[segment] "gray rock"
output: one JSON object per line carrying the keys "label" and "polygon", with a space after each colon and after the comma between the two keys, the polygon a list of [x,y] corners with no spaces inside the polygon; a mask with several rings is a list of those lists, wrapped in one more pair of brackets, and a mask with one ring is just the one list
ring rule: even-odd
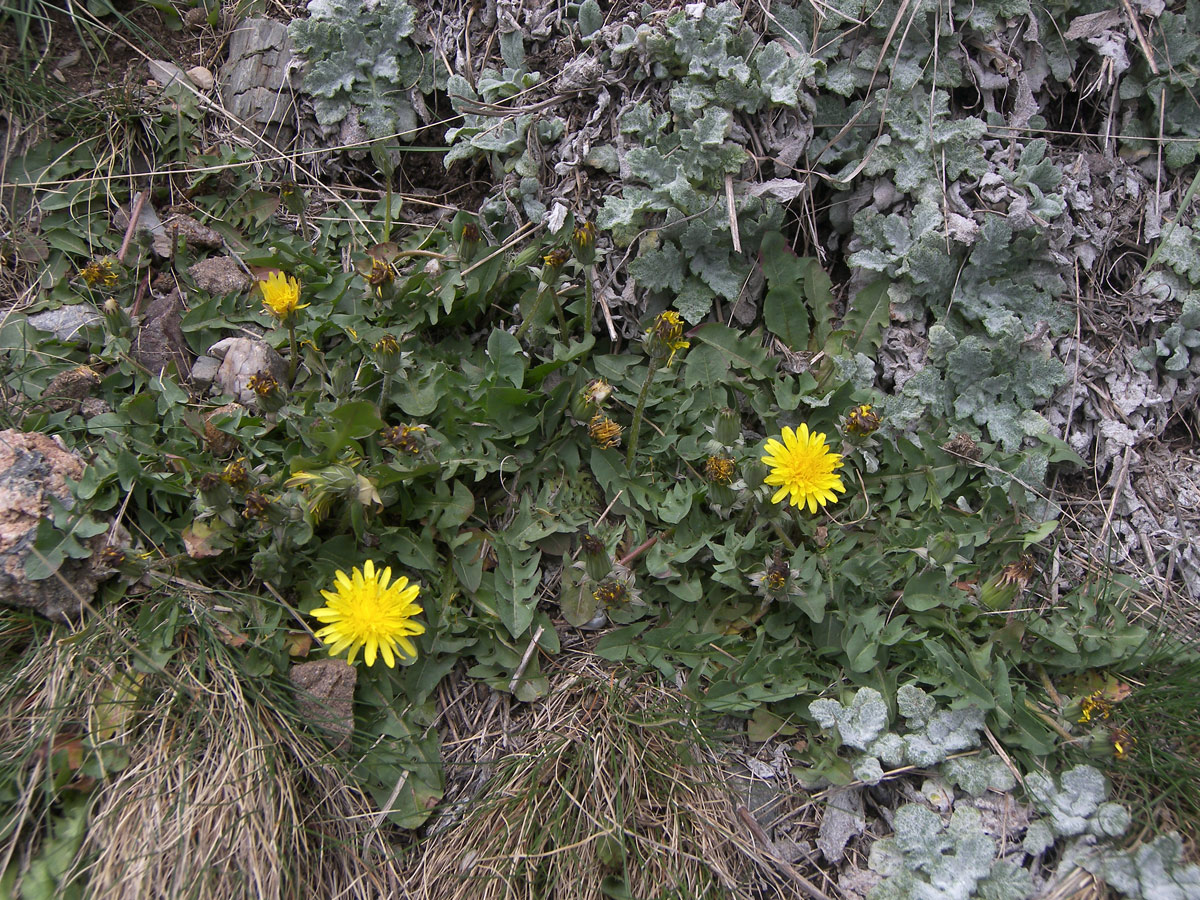
{"label": "gray rock", "polygon": [[196,359],[192,366],[191,379],[193,384],[198,388],[205,389],[211,386],[215,380],[221,364],[220,360],[207,356],[201,356]]}
{"label": "gray rock", "polygon": [[102,316],[88,305],[76,304],[38,313],[28,316],[28,323],[40,331],[53,333],[56,338],[65,343],[80,340],[79,332],[88,326],[101,324]]}
{"label": "gray rock", "polygon": [[220,72],[221,94],[226,110],[246,122],[267,130],[264,126],[278,126],[293,118],[295,102],[289,78],[294,56],[286,25],[270,19],[250,18],[240,23],[230,36],[228,47],[228,60]]}
{"label": "gray rock", "polygon": [[210,348],[209,354],[221,360],[214,382],[218,390],[253,409],[260,407],[258,395],[249,386],[250,379],[256,376],[261,378],[270,377],[282,386],[286,379],[287,365],[273,347],[259,339],[236,337],[221,340]]}
{"label": "gray rock", "polygon": [[180,376],[184,378],[190,377],[191,355],[184,340],[181,328],[181,321],[183,310],[182,299],[176,290],[169,294],[156,297],[149,306],[138,328],[131,354],[140,364],[157,375],[173,362]]}
{"label": "gray rock", "polygon": [[297,689],[297,703],[301,716],[321,729],[338,737],[338,747],[346,744],[354,730],[353,699],[357,676],[356,669],[341,659],[330,658],[310,661],[294,665],[289,672],[289,679]]}
{"label": "gray rock", "polygon": [[[79,480],[86,467],[83,460],[45,434],[6,430],[0,433],[0,604],[33,610],[49,619],[65,622],[78,621],[85,603],[94,597],[100,578],[90,559],[65,558],[56,572],[48,577],[34,580],[27,575],[27,567],[34,554],[39,523],[49,515],[51,498],[68,510],[76,505],[66,479]],[[96,555],[105,541],[104,534],[82,541]]]}

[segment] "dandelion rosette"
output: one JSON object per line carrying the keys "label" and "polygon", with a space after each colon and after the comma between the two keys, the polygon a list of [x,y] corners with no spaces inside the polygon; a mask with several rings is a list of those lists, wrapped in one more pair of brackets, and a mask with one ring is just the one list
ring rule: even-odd
{"label": "dandelion rosette", "polygon": [[297,280],[278,271],[270,272],[266,279],[258,282],[266,310],[279,321],[284,322],[293,316],[297,310],[307,307],[310,304],[300,304],[300,286]]}
{"label": "dandelion rosette", "polygon": [[833,452],[827,445],[825,433],[811,434],[806,423],[795,430],[788,427],[782,428],[782,441],[774,438],[767,441],[761,461],[771,469],[765,480],[766,484],[778,487],[770,502],[778,503],[790,494],[790,504],[797,507],[807,504],[810,513],[838,499],[834,492],[846,492],[841,477],[834,471],[843,466],[842,455]]}
{"label": "dandelion rosette", "polygon": [[372,560],[367,560],[361,570],[355,566],[349,575],[339,570],[335,575],[335,591],[320,591],[327,604],[309,613],[324,625],[315,635],[329,645],[329,654],[335,657],[348,649],[347,663],[353,664],[361,648],[366,666],[373,666],[379,654],[388,667],[395,667],[396,657],[416,659],[417,648],[410,638],[425,632],[425,625],[412,619],[424,610],[415,602],[421,588],[402,575],[393,582],[390,566],[378,573]]}

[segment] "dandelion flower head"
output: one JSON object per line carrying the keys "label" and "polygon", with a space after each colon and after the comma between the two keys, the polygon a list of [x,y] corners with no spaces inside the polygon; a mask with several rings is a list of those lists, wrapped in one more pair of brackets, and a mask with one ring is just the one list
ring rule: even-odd
{"label": "dandelion flower head", "polygon": [[258,282],[264,306],[270,314],[280,321],[286,321],[299,309],[306,307],[310,304],[300,304],[300,286],[297,280],[278,271],[272,271],[266,279]]}
{"label": "dandelion flower head", "polygon": [[801,424],[797,430],[787,427],[782,429],[782,441],[774,438],[767,441],[762,462],[771,469],[765,480],[766,484],[779,487],[770,500],[776,504],[790,494],[790,505],[795,506],[807,505],[810,513],[815,513],[819,507],[838,500],[834,492],[846,492],[841,476],[834,472],[843,465],[842,456],[831,451],[827,445],[825,433],[810,434],[807,424]]}
{"label": "dandelion flower head", "polygon": [[392,583],[390,566],[378,573],[372,560],[367,560],[362,569],[354,567],[349,575],[340,570],[335,574],[335,591],[321,591],[326,601],[326,606],[313,610],[311,615],[326,625],[316,632],[316,636],[328,644],[330,656],[336,656],[348,649],[347,663],[353,664],[358,653],[362,648],[365,664],[373,666],[379,653],[388,667],[395,667],[396,656],[415,658],[418,650],[409,637],[424,633],[426,627],[412,618],[423,611],[415,601],[421,588],[402,575]]}

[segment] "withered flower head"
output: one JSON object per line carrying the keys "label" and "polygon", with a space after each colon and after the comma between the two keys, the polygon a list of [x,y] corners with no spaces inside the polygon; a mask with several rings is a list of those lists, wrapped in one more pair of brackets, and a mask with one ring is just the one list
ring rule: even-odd
{"label": "withered flower head", "polygon": [[198,478],[197,485],[198,489],[202,492],[211,492],[215,490],[225,482],[222,475],[215,472],[206,472]]}
{"label": "withered flower head", "polygon": [[597,414],[592,417],[588,426],[588,434],[596,445],[603,449],[617,448],[621,442],[622,427],[610,418]]}
{"label": "withered flower head", "polygon": [[1112,713],[1112,704],[1103,694],[1102,690],[1097,690],[1084,699],[1081,706],[1081,714],[1078,722],[1083,723],[1091,722],[1094,718],[1109,719]]}
{"label": "withered flower head", "polygon": [[767,590],[776,593],[781,592],[786,588],[789,574],[789,567],[785,564],[777,563],[773,563],[766,573],[763,583]]}
{"label": "withered flower head", "polygon": [[89,287],[100,285],[104,287],[112,287],[116,285],[119,279],[115,260],[110,257],[105,257],[101,259],[92,261],[80,271],[80,275]]}
{"label": "withered flower head", "polygon": [[279,385],[276,379],[268,374],[258,373],[251,376],[247,383],[247,387],[259,397],[269,397],[275,395],[279,389]]}
{"label": "withered flower head", "polygon": [[395,272],[391,264],[376,257],[371,257],[371,269],[367,276],[367,281],[372,287],[379,288],[389,283],[393,280]]}
{"label": "withered flower head", "polygon": [[243,518],[250,519],[260,519],[265,517],[269,510],[271,505],[271,501],[267,496],[256,490],[252,490],[245,496],[245,506],[241,514]]}
{"label": "withered flower head", "polygon": [[599,585],[593,594],[595,600],[599,603],[609,607],[624,603],[629,599],[629,589],[622,581],[615,579],[609,579]]}
{"label": "withered flower head", "polygon": [[734,460],[724,456],[710,455],[705,461],[705,476],[711,482],[719,484],[729,484],[732,480],[736,468]]}
{"label": "withered flower head", "polygon": [[590,533],[585,533],[581,539],[581,548],[585,554],[593,554],[605,552],[605,543]]}
{"label": "withered flower head", "polygon": [[228,463],[224,468],[221,475],[221,479],[231,486],[236,487],[242,486],[246,484],[248,480],[248,472],[245,462],[245,458],[243,457]]}
{"label": "withered flower head", "polygon": [[122,548],[115,546],[105,546],[100,553],[100,560],[103,565],[109,568],[118,568],[126,562],[127,557],[125,552]]}
{"label": "withered flower head", "polygon": [[426,425],[402,425],[384,429],[381,433],[381,440],[386,444],[400,451],[415,454],[419,453],[424,443]]}
{"label": "withered flower head", "polygon": [[847,415],[845,429],[850,434],[863,437],[872,433],[880,428],[881,422],[880,417],[869,404],[864,404],[855,408]]}
{"label": "withered flower head", "polygon": [[942,445],[942,449],[949,453],[975,462],[980,459],[982,452],[978,445],[968,433],[960,433]]}
{"label": "withered flower head", "polygon": [[550,269],[556,270],[562,267],[569,260],[571,255],[570,251],[565,248],[560,247],[552,250],[543,256],[543,261],[546,267]]}
{"label": "withered flower head", "polygon": [[1018,593],[1024,591],[1033,575],[1034,567],[1034,557],[1030,554],[1024,554],[1016,561],[1005,566],[998,577],[999,585],[1015,585]]}
{"label": "withered flower head", "polygon": [[1137,739],[1128,731],[1123,728],[1114,726],[1110,728],[1110,739],[1113,745],[1114,757],[1119,760],[1125,759],[1133,745],[1137,743]]}

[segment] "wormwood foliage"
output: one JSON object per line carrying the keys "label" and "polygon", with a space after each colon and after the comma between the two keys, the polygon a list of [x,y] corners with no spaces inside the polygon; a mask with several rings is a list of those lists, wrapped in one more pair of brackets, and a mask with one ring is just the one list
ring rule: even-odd
{"label": "wormwood foliage", "polygon": [[289,38],[304,62],[303,89],[313,97],[313,110],[320,125],[335,126],[348,119],[361,123],[370,139],[398,138],[410,142],[415,138],[419,120],[413,102],[433,90],[439,67],[432,56],[427,59],[411,41],[416,21],[416,10],[403,0],[383,0],[374,4],[345,0],[309,0],[307,18],[298,18],[289,25]]}
{"label": "wormwood foliage", "polygon": [[[1054,851],[1061,854],[1057,875],[1062,878],[1077,864],[1129,897],[1187,896],[1200,884],[1200,867],[1183,862],[1179,834],[1163,835],[1131,852],[1116,843],[1130,828],[1131,815],[1122,804],[1108,800],[1109,786],[1103,774],[1091,765],[1079,765],[1056,777],[1039,771],[1024,775],[1021,790],[1009,764],[988,752],[978,750],[984,715],[976,705],[945,709],[921,689],[907,683],[898,690],[895,707],[905,724],[893,727],[893,715],[878,691],[862,687],[844,704],[828,698],[811,702],[808,713],[833,739],[821,744],[826,762],[815,771],[827,776],[839,767],[851,767],[857,778],[869,785],[880,785],[886,778],[906,778],[916,768],[924,779],[918,790],[928,803],[902,803],[889,822],[891,834],[872,843],[867,864],[881,878],[867,895],[868,900],[896,900],[917,896],[949,900],[983,897],[992,900],[1015,900],[1042,895],[1053,885],[1041,865]],[[995,825],[996,795],[1005,795],[1003,826]],[[837,751],[851,750],[850,760]]]}

